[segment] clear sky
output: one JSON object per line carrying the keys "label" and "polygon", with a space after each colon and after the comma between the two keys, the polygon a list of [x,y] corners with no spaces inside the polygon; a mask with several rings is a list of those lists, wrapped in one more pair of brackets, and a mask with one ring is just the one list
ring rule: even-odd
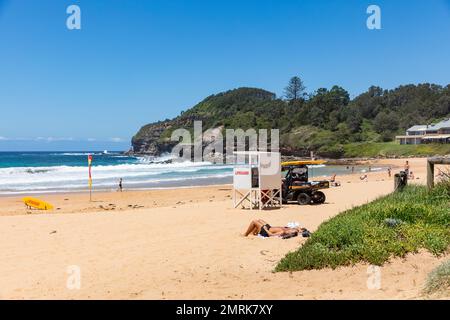
{"label": "clear sky", "polygon": [[[0,150],[46,150],[127,149],[133,134],[144,124],[173,117],[211,94],[242,86],[260,87],[281,95],[288,79],[295,74],[303,78],[308,91],[339,84],[354,96],[373,85],[390,88],[409,83],[432,82],[446,86],[450,81],[450,0],[400,0],[390,1],[338,0],[332,1],[280,0],[49,0],[0,0]],[[66,9],[71,3],[81,7],[81,30],[68,30],[66,26]],[[381,30],[369,30],[366,26],[367,8],[371,3],[381,7]]]}

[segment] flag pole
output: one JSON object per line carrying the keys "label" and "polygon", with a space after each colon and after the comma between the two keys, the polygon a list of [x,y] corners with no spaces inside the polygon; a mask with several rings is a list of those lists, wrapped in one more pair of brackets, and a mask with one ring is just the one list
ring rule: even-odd
{"label": "flag pole", "polygon": [[91,170],[92,160],[92,156],[90,153],[88,156],[88,166],[89,178],[88,182],[89,188],[89,194],[90,200],[88,201],[92,202],[92,174]]}

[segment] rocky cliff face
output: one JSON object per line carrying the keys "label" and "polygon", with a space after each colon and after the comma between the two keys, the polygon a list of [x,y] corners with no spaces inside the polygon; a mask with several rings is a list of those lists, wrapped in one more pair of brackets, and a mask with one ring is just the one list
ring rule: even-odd
{"label": "rocky cliff face", "polygon": [[165,153],[170,153],[173,147],[179,143],[171,140],[171,134],[173,130],[180,128],[188,129],[193,128],[194,121],[201,120],[201,117],[189,116],[179,116],[174,119],[161,122],[152,123],[144,126],[139,131],[132,139],[133,154],[136,154],[154,156],[159,156]]}
{"label": "rocky cliff face", "polygon": [[170,152],[176,143],[171,141],[162,139],[162,135],[166,130],[170,129],[173,125],[170,120],[163,122],[159,122],[147,125],[141,128],[137,135],[133,137],[132,141],[133,153],[138,154],[154,156],[158,156],[164,153]]}

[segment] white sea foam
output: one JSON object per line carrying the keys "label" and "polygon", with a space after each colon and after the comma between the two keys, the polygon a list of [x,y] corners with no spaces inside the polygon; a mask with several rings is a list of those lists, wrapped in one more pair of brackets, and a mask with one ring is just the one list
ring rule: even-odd
{"label": "white sea foam", "polygon": [[[166,182],[189,180],[218,178],[231,176],[232,170],[232,166],[222,165],[214,165],[208,162],[195,163],[191,162],[157,163],[150,163],[150,161],[133,164],[101,165],[92,167],[92,174],[95,187],[100,188],[115,187],[119,178],[123,178],[125,184],[129,186],[151,184],[158,184]],[[0,193],[4,193],[19,192],[29,190],[41,191],[52,190],[68,190],[85,188],[87,184],[88,174],[88,170],[87,166],[54,166],[52,167],[22,167],[0,168]]]}
{"label": "white sea foam", "polygon": [[308,168],[322,168],[327,166],[324,164],[319,164],[317,165],[307,165]]}

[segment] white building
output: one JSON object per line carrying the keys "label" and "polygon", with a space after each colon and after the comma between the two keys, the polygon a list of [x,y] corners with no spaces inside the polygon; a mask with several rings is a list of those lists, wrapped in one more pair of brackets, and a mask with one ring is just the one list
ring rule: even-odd
{"label": "white building", "polygon": [[398,141],[402,144],[412,144],[435,143],[450,143],[450,119],[446,119],[438,123],[431,125],[416,125],[406,130],[406,135],[395,136]]}

